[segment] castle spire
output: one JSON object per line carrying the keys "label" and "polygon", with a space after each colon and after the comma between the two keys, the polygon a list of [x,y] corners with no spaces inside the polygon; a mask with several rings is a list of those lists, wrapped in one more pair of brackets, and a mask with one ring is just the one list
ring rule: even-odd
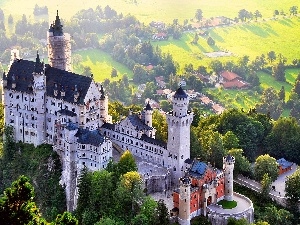
{"label": "castle spire", "polygon": [[53,24],[51,24],[49,31],[49,32],[53,32],[53,35],[56,36],[62,36],[63,34],[63,28],[62,30],[63,24],[62,26],[58,13],[58,9],[57,12],[56,19]]}
{"label": "castle spire", "polygon": [[43,70],[43,63],[41,63],[38,51],[37,52],[37,53],[35,65],[34,72],[37,73],[41,73]]}

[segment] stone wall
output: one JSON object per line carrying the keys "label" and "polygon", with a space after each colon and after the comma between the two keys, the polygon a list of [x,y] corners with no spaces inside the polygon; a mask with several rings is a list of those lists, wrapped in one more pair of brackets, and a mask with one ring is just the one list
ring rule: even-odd
{"label": "stone wall", "polygon": [[233,195],[239,198],[241,198],[245,200],[249,203],[249,207],[247,207],[243,210],[239,212],[233,213],[235,212],[226,212],[224,209],[224,212],[217,212],[210,209],[208,212],[208,217],[212,225],[227,225],[227,222],[228,218],[232,217],[233,218],[240,219],[245,218],[249,223],[253,223],[254,221],[254,211],[253,204],[251,200],[245,196],[237,193],[234,193]]}

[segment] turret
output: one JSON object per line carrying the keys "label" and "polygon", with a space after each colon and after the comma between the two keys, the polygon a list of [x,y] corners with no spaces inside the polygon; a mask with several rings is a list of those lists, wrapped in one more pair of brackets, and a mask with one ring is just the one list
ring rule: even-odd
{"label": "turret", "polygon": [[100,89],[100,118],[103,122],[107,121],[108,113],[108,99],[104,92],[103,86],[101,84]]}
{"label": "turret", "polygon": [[54,35],[52,36],[63,36],[63,28],[62,30],[63,24],[62,26],[58,13],[58,9],[57,12],[55,23],[54,21],[53,24],[50,25],[49,32],[50,32]]}
{"label": "turret", "polygon": [[35,146],[39,145],[45,142],[46,138],[45,130],[46,118],[45,114],[46,114],[45,100],[46,90],[46,79],[44,71],[44,63],[40,61],[39,55],[37,51],[37,55],[33,73],[32,72],[33,78],[33,83],[29,83],[28,89],[33,91],[35,96],[35,99],[33,103],[32,103],[35,109],[36,109],[35,114],[35,123],[36,137],[34,143]]}
{"label": "turret", "polygon": [[223,162],[224,176],[225,182],[224,180],[225,186],[224,195],[225,193],[224,199],[228,201],[232,201],[233,197],[233,174],[235,159],[233,156],[229,155],[223,157]]}
{"label": "turret", "polygon": [[182,225],[189,225],[190,223],[190,205],[191,185],[191,181],[187,173],[185,173],[185,176],[179,179],[180,185],[179,192],[180,190],[179,203],[179,216],[178,214],[179,219],[179,223]]}
{"label": "turret", "polygon": [[165,160],[165,162],[168,162],[168,167],[172,168],[173,174],[173,182],[176,182],[183,174],[186,169],[185,160],[190,158],[190,128],[193,118],[193,113],[188,111],[189,99],[187,95],[183,89],[180,86],[175,93],[172,99],[173,105],[173,110],[166,114],[168,126],[168,140],[167,144],[168,156]]}
{"label": "turret", "polygon": [[150,105],[149,102],[148,102],[143,111],[144,111],[144,123],[149,126],[152,127],[152,118],[153,110]]}
{"label": "turret", "polygon": [[11,55],[10,64],[11,66],[13,62],[18,60],[19,58],[20,60],[19,51],[20,50],[14,49],[12,50],[11,51]]}
{"label": "turret", "polygon": [[56,68],[63,70],[70,71],[72,71],[71,58],[71,42],[70,35],[66,33],[63,32],[63,26],[60,19],[57,10],[57,13],[55,21],[51,24],[47,34],[48,57],[48,58],[50,66]]}

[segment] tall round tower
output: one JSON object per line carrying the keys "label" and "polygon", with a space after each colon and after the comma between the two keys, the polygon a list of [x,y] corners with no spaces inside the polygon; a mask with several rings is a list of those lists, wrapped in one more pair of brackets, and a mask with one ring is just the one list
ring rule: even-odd
{"label": "tall round tower", "polygon": [[108,112],[108,99],[104,92],[103,86],[101,84],[100,89],[100,119],[103,123],[106,122],[107,122]]}
{"label": "tall round tower", "polygon": [[38,52],[37,54],[34,71],[33,74],[34,81],[33,86],[33,91],[35,98],[34,102],[32,104],[36,110],[34,113],[35,113],[35,126],[34,130],[36,130],[36,138],[34,142],[35,147],[36,146],[42,144],[46,139],[45,125],[46,123],[45,99],[46,91],[46,77],[44,71],[44,64],[40,60]]}
{"label": "tall round tower", "polygon": [[190,206],[191,184],[190,177],[189,179],[187,172],[184,177],[180,178],[180,185],[179,208],[179,216],[178,214],[179,223],[182,225],[190,225]]}
{"label": "tall round tower", "polygon": [[224,199],[228,201],[232,201],[233,197],[233,174],[235,159],[233,156],[229,155],[223,157],[223,165],[225,182]]}
{"label": "tall round tower", "polygon": [[145,121],[144,121],[146,125],[150,126],[151,128],[152,126],[152,118],[153,110],[150,105],[149,103],[149,101],[144,109],[144,117]]}
{"label": "tall round tower", "polygon": [[166,114],[168,126],[168,140],[167,144],[168,156],[164,161],[168,163],[168,167],[172,169],[173,173],[173,182],[175,183],[179,178],[183,176],[183,172],[185,171],[185,160],[190,158],[190,128],[193,118],[193,113],[188,110],[189,100],[188,96],[183,89],[179,87],[173,96],[172,103],[173,101],[173,110]]}
{"label": "tall round tower", "polygon": [[72,71],[71,58],[71,49],[70,36],[68,33],[64,33],[63,30],[63,25],[62,25],[57,11],[56,19],[54,23],[50,25],[49,31],[47,33],[48,58],[50,66],[56,68],[63,70],[70,71]]}

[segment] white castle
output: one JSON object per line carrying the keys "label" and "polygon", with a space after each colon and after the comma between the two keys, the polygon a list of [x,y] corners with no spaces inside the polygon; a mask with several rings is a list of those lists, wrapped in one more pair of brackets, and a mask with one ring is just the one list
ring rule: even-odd
{"label": "white castle", "polygon": [[85,166],[91,170],[99,170],[106,167],[112,155],[113,144],[122,148],[130,150],[132,154],[138,156],[144,160],[168,169],[171,173],[173,181],[177,182],[185,170],[185,160],[190,158],[190,127],[193,117],[193,113],[188,111],[189,99],[184,90],[180,87],[173,96],[173,110],[167,114],[168,130],[168,144],[155,139],[155,130],[152,126],[152,109],[148,103],[140,114],[132,114],[117,123],[112,123],[111,118],[108,114],[108,98],[105,94],[102,86],[96,83],[93,78],[80,75],[71,72],[71,54],[70,35],[63,32],[58,12],[56,17],[47,34],[49,64],[44,64],[37,53],[36,62],[20,59],[17,51],[12,51],[12,57],[8,73],[3,75],[2,84],[3,91],[2,98],[4,107],[5,125],[13,127],[15,140],[27,143],[31,143],[36,146],[45,143],[53,145],[53,149],[60,155],[63,167],[62,185],[66,186],[67,203],[68,211],[76,209],[77,189],[77,182],[81,169]]}

